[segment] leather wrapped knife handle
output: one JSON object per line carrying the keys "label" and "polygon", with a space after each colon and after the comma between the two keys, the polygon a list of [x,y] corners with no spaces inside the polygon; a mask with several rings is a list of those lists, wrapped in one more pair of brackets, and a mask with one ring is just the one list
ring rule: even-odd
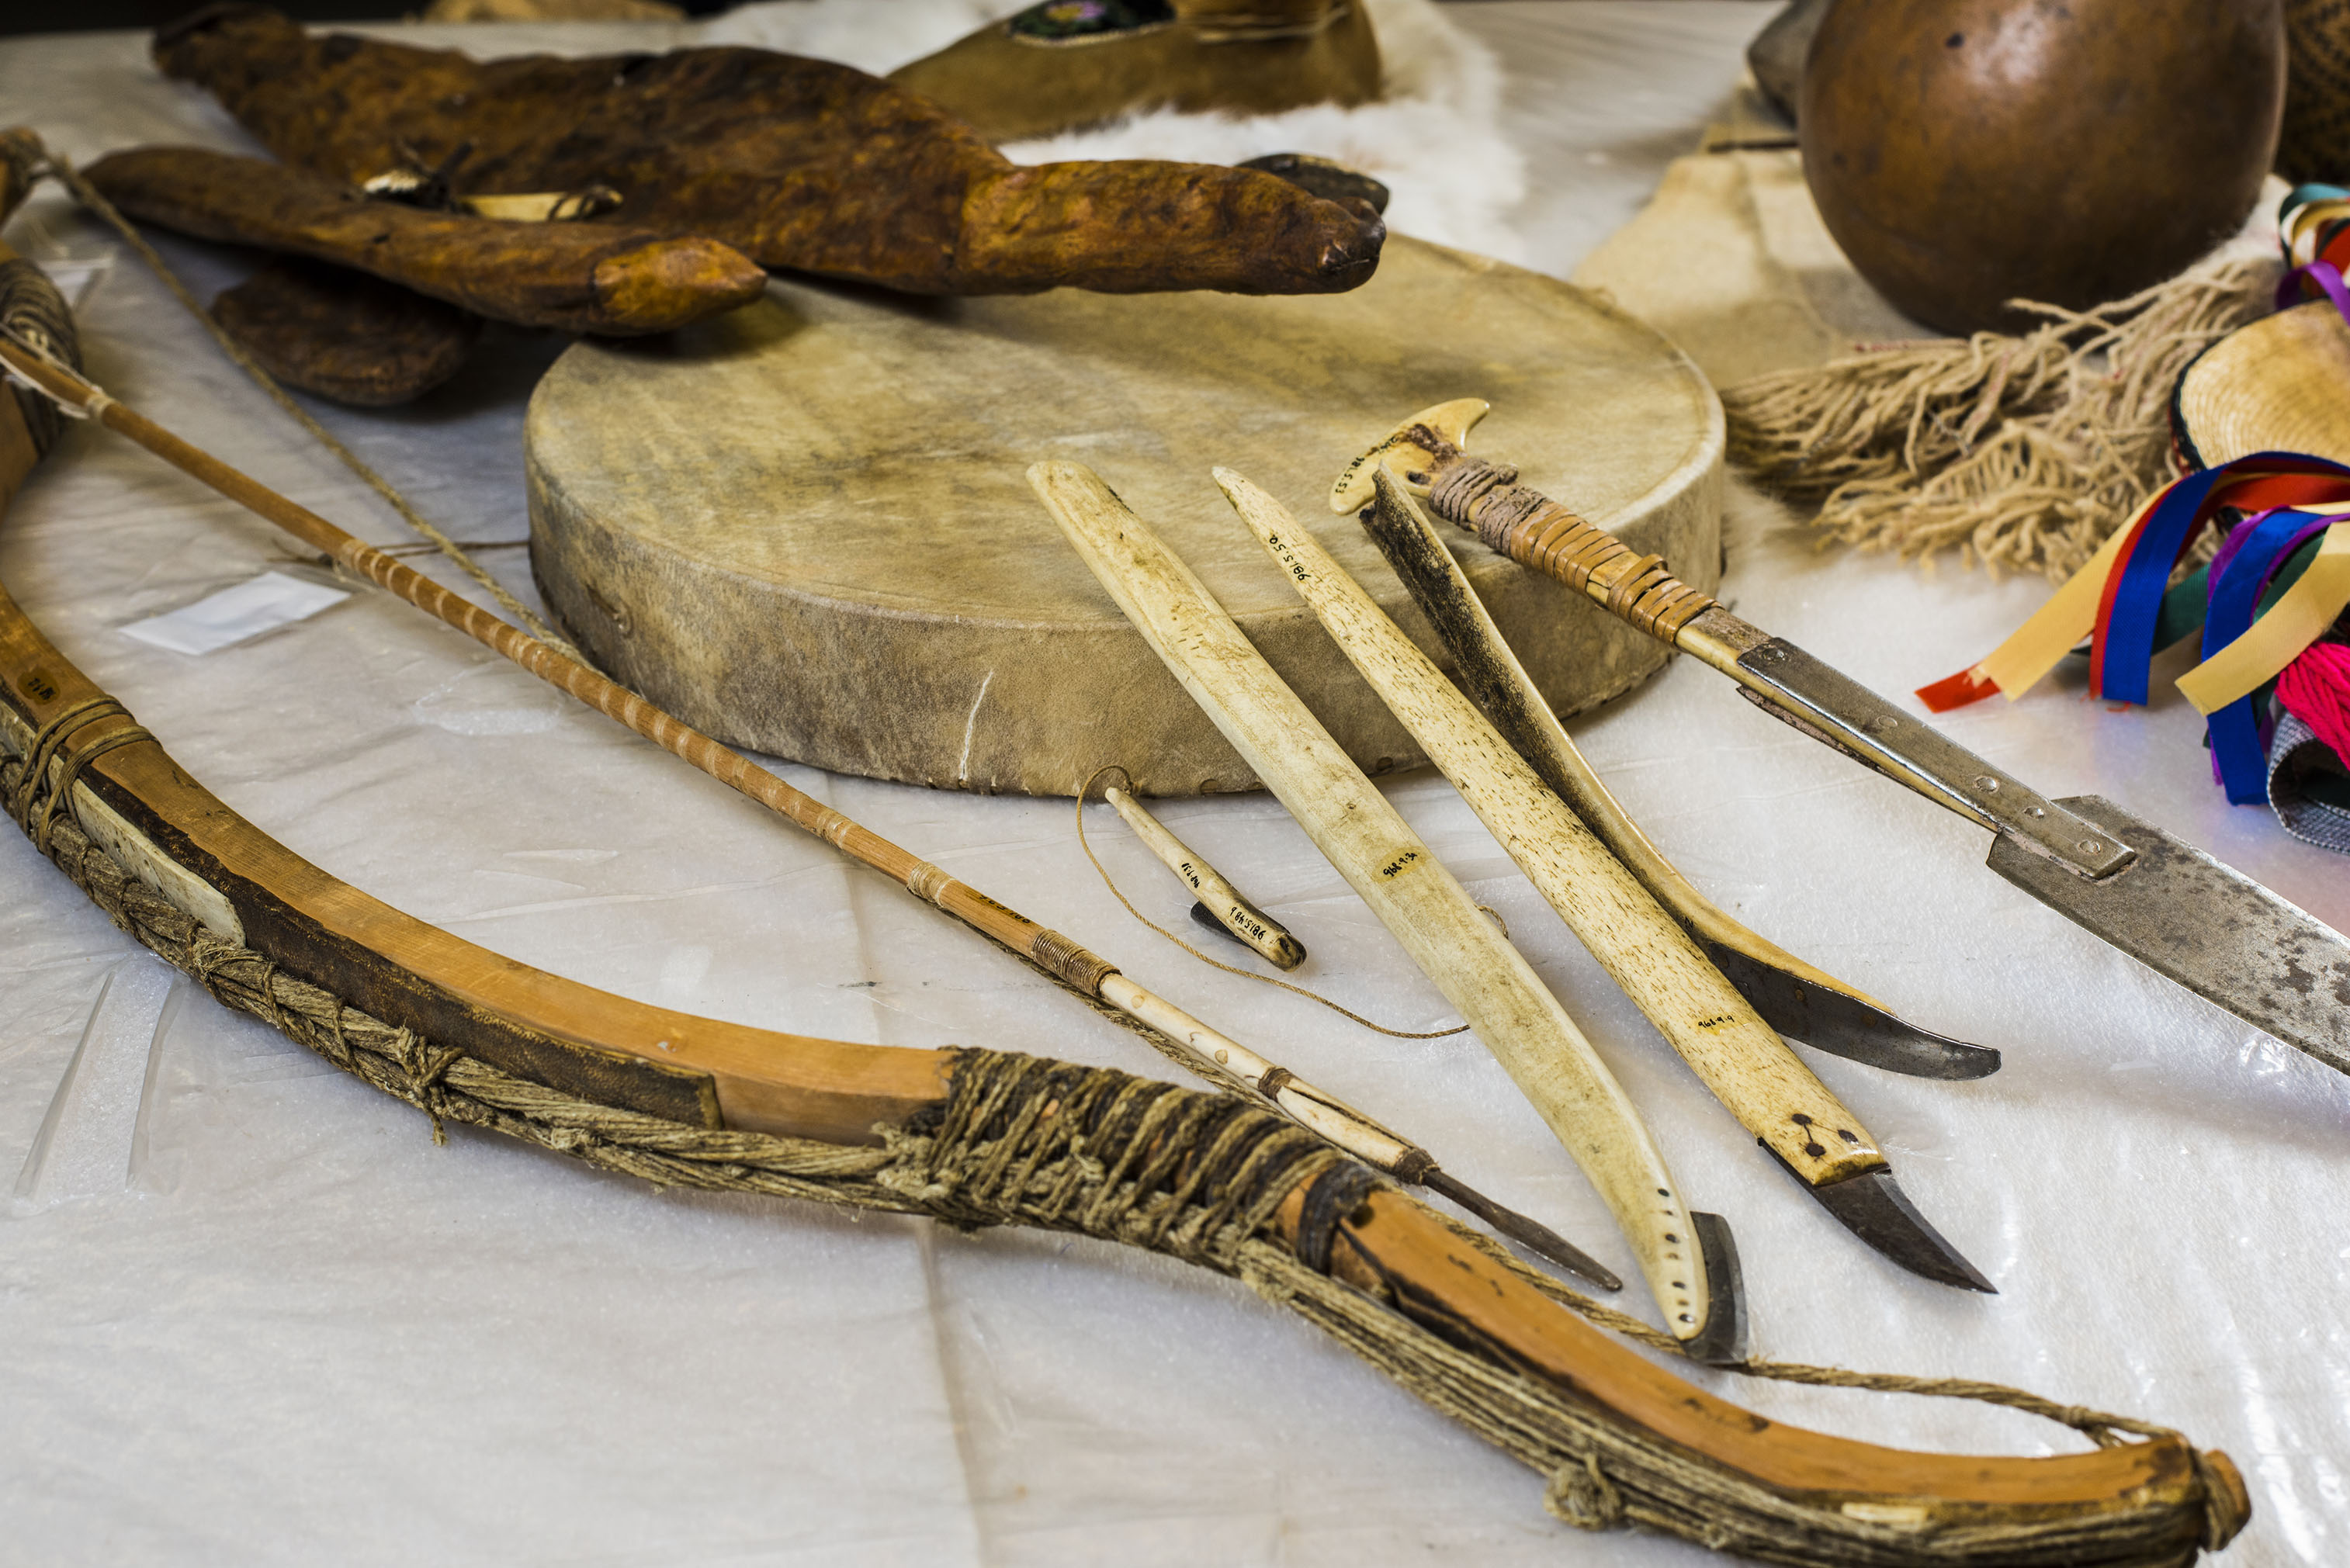
{"label": "leather wrapped knife handle", "polygon": [[1473,531],[1490,548],[1587,595],[1645,632],[1672,642],[1683,627],[1718,601],[1678,580],[1659,556],[1638,554],[1616,537],[1536,491],[1514,484],[1515,470],[1465,458],[1451,466],[1430,490],[1432,509]]}
{"label": "leather wrapped knife handle", "polygon": [[155,147],[111,154],[83,172],[93,187],[130,215],[199,238],[250,244],[352,267],[491,318],[525,326],[623,336],[660,332],[750,303],[763,292],[766,275],[757,264],[717,240],[595,225],[506,222],[369,199],[351,188],[286,165],[192,148]]}
{"label": "leather wrapped knife handle", "polygon": [[1795,647],[1756,628],[1674,577],[1659,556],[1639,555],[1614,536],[1516,480],[1517,470],[1459,452],[1448,444],[1449,462],[1429,485],[1430,505],[1440,515],[1475,533],[1488,546],[1586,595],[1639,628],[1694,656],[1739,682],[1764,711],[1941,805],[2089,879],[2106,877],[2129,863],[2136,852],[2102,828],[2037,792]]}

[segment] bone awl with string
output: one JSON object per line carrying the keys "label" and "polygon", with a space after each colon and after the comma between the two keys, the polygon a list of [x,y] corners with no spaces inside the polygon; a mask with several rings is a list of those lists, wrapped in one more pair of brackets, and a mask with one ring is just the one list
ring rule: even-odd
{"label": "bone awl with string", "polygon": [[901,885],[1134,1024],[1159,1048],[1214,1083],[1238,1085],[1348,1153],[1401,1180],[1437,1190],[1537,1254],[1609,1290],[1621,1288],[1619,1277],[1548,1228],[1483,1196],[1446,1173],[1427,1151],[1133,981],[1107,961],[1056,931],[1043,927],[869,831],[626,689],[561,654],[146,419],[34,345],[12,333],[0,337],[0,357],[11,377],[67,410],[114,430],[367,579],[446,623]]}
{"label": "bone awl with string", "polygon": [[[1641,554],[1518,480],[1516,469],[1466,452],[1467,433],[1490,406],[1466,398],[1421,410],[1354,462],[1332,488],[1333,513],[1364,512],[1375,499],[1374,474],[1383,467],[1436,514],[1523,565],[1554,576],[1641,629],[1731,677],[1762,711],[1994,834],[1989,867],[2033,897],[2170,980],[2339,1070],[2350,1070],[2350,939],[2206,854],[2095,795],[2050,799],[1785,640],[1752,626],[1674,577],[1659,556]],[[1746,944],[1721,961],[1764,1017],[1785,1034],[1822,1049],[1902,1071],[1949,1055],[1949,1048],[1848,988],[1805,983],[1777,958]]]}

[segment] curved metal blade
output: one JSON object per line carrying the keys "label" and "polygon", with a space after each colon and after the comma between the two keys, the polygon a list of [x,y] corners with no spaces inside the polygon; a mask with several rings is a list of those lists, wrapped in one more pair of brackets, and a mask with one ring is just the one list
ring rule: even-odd
{"label": "curved metal blade", "polygon": [[1716,966],[1779,1034],[1815,1049],[1887,1071],[1942,1080],[1976,1079],[2000,1070],[2001,1052],[1937,1034],[1844,993],[1810,982],[1700,934],[1696,939]]}
{"label": "curved metal blade", "polygon": [[1710,1292],[1706,1326],[1698,1335],[1683,1342],[1683,1349],[1691,1359],[1709,1365],[1734,1365],[1746,1359],[1748,1321],[1742,1268],[1735,1241],[1726,1219],[1717,1213],[1691,1211],[1694,1232],[1707,1269]]}
{"label": "curved metal blade", "polygon": [[1606,1290],[1614,1292],[1622,1290],[1622,1279],[1548,1228],[1526,1216],[1491,1200],[1438,1168],[1430,1168],[1422,1179],[1423,1184],[1488,1223],[1498,1231],[1550,1262]]}
{"label": "curved metal blade", "polygon": [[2082,795],[2056,804],[2093,822],[2137,852],[2126,867],[2093,882],[2002,836],[1994,840],[1987,864],[2007,880],[2153,970],[2342,1073],[2350,1073],[2350,940],[2241,873],[2098,796]]}
{"label": "curved metal blade", "polygon": [[1803,1185],[1838,1221],[1889,1261],[1920,1276],[1947,1285],[1996,1294],[1997,1288],[1926,1220],[1897,1185],[1889,1170],[1877,1170],[1824,1186]]}

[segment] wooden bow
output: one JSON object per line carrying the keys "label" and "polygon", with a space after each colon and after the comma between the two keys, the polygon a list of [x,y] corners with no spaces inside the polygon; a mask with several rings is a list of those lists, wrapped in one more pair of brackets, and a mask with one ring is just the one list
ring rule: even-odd
{"label": "wooden bow", "polygon": [[[1292,1250],[1309,1233],[1328,1286],[1292,1290],[1283,1300],[1399,1374],[1415,1392],[1553,1475],[1553,1507],[1586,1525],[1628,1521],[1771,1561],[1872,1565],[2097,1563],[2130,1568],[2178,1564],[2233,1536],[2250,1507],[2227,1458],[2131,1422],[2084,1420],[2115,1446],[2046,1459],[1953,1457],[1891,1449],[1779,1425],[1718,1398],[1648,1362],[1562,1308],[1522,1272],[1403,1192],[1379,1186],[1320,1226],[1303,1187],[1262,1221],[1262,1243]],[[195,782],[60,651],[0,586],[0,779],[59,803],[41,836],[49,855],[99,856],[117,887],[176,920],[214,994],[243,996],[222,975],[237,965],[262,977],[254,1006],[304,1043],[335,1052],[283,1011],[288,983],[393,1039],[432,1074],[549,1087],[572,1104],[619,1108],[640,1143],[730,1128],[851,1150],[931,1129],[949,1106],[956,1055],[786,1034],[689,1015],[603,992],[498,955],[394,909],[289,851]],[[39,455],[21,407],[0,398],[0,507],[13,497]],[[2159,1434],[2123,1444],[2113,1428]],[[491,1121],[524,1132],[526,1117]]]}

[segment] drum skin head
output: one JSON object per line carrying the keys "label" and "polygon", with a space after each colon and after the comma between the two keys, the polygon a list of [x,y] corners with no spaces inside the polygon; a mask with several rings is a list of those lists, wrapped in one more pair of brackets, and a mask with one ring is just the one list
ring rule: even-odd
{"label": "drum skin head", "polygon": [[[1700,372],[1661,336],[1592,295],[1523,269],[1398,237],[1371,283],[1347,295],[1284,298],[1194,294],[920,299],[778,278],[764,302],[661,339],[583,342],[566,352],[534,394],[525,431],[534,567],[548,601],[579,645],[608,673],[723,741],[837,772],[976,791],[1071,795],[1103,763],[1128,767],[1139,794],[1185,794],[1257,788],[1257,782],[1063,540],[1023,476],[1035,461],[1070,458],[1090,465],[1179,552],[1340,742],[1374,774],[1418,763],[1421,754],[1298,599],[1209,477],[1221,462],[1264,485],[1432,652],[1436,641],[1353,517],[1329,514],[1328,477],[1410,411],[1454,397],[1491,399],[1479,448],[1708,591],[1719,581],[1724,440],[1719,402]],[[1545,696],[1569,712],[1626,692],[1663,663],[1666,649],[1462,534],[1451,545]]]}

